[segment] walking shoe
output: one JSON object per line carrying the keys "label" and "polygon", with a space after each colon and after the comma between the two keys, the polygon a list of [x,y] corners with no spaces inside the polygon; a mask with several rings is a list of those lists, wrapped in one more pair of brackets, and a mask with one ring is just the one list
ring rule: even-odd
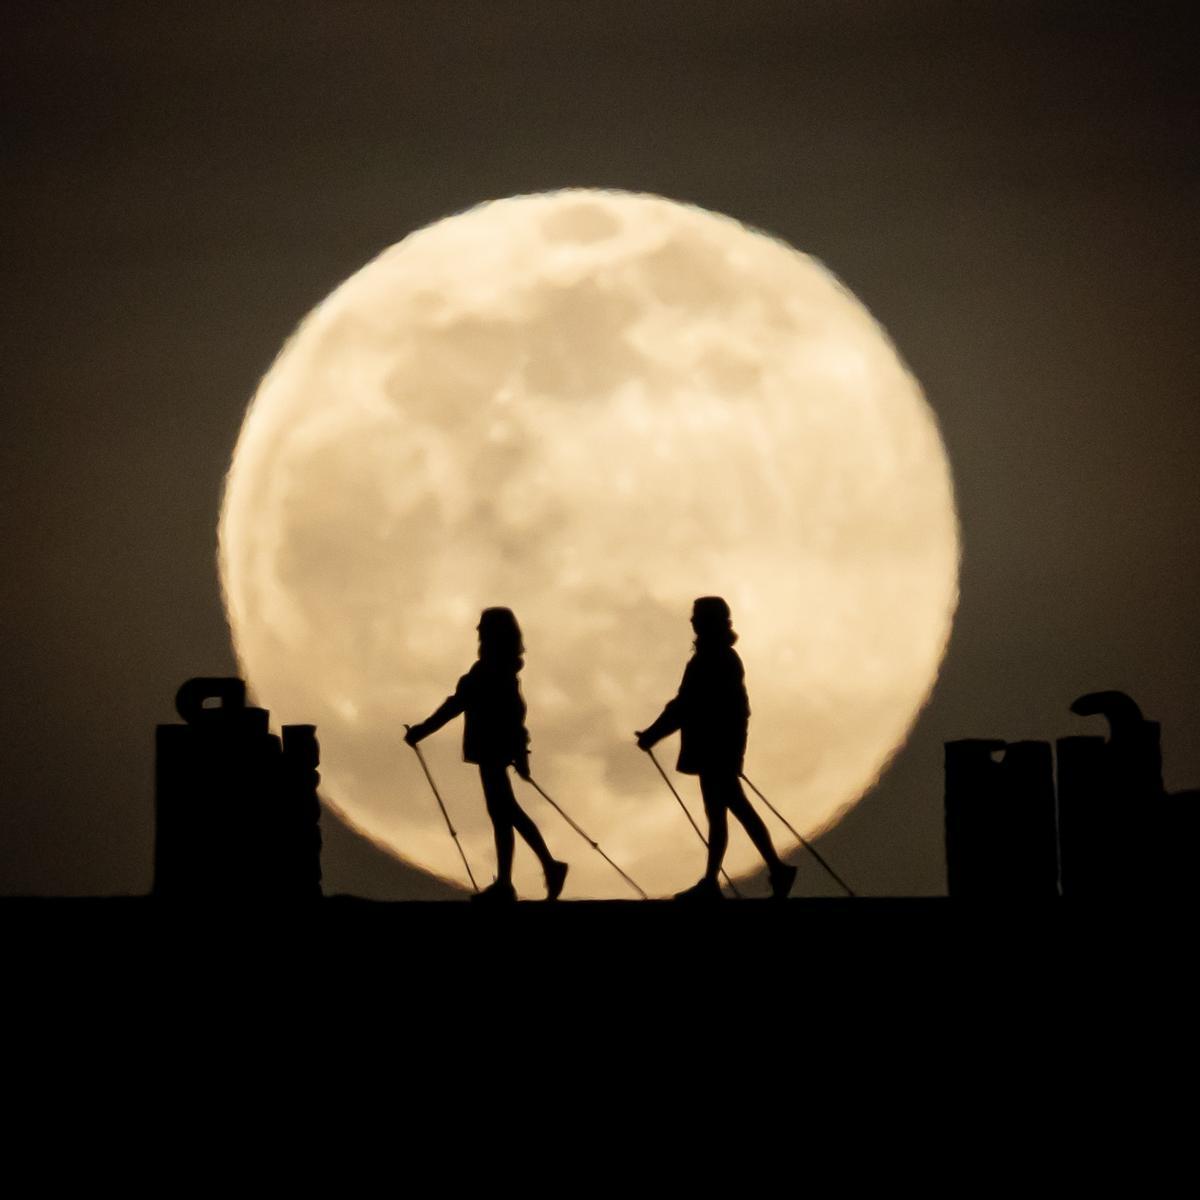
{"label": "walking shoe", "polygon": [[546,899],[550,901],[556,900],[561,894],[569,868],[568,863],[552,860],[545,870],[547,894]]}
{"label": "walking shoe", "polygon": [[718,883],[706,877],[691,887],[675,894],[674,899],[681,901],[719,901],[725,899]]}
{"label": "walking shoe", "polygon": [[769,871],[769,876],[773,899],[786,900],[795,881],[798,871],[795,866],[781,862]]}
{"label": "walking shoe", "polygon": [[471,901],[487,904],[497,903],[502,904],[516,902],[517,896],[514,888],[511,883],[503,883],[498,879],[489,886],[471,897]]}

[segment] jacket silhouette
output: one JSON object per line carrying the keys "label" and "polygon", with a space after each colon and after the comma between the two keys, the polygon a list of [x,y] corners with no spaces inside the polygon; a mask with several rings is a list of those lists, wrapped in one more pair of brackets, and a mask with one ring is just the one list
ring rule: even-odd
{"label": "jacket silhouette", "polygon": [[715,771],[739,775],[743,768],[750,712],[741,659],[731,645],[708,644],[700,640],[686,667],[677,695],[667,703],[659,717],[643,732],[644,739],[652,745],[677,730],[682,735],[677,765],[678,772],[694,775]]}
{"label": "jacket silhouette", "polygon": [[424,721],[412,727],[417,740],[425,738],[459,715],[464,715],[463,756],[465,761],[476,764],[514,765],[522,778],[529,775],[529,735],[525,726],[526,706],[520,691],[517,675],[509,665],[480,659],[459,679],[454,692]]}

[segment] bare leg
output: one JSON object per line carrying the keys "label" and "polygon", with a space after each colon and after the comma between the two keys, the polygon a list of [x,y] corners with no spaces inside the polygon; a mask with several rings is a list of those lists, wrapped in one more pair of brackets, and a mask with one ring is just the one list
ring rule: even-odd
{"label": "bare leg", "polygon": [[497,872],[500,882],[511,884],[514,849],[514,831],[519,832],[538,858],[544,871],[548,871],[555,861],[534,821],[519,805],[515,798],[506,765],[487,764],[479,766],[489,816],[493,823],[497,857]]}
{"label": "bare leg", "polygon": [[707,774],[700,774],[701,791],[709,828],[707,861],[705,879],[712,883],[717,883],[728,841],[726,791],[724,779]]}
{"label": "bare leg", "polygon": [[726,786],[727,804],[728,808],[739,821],[770,869],[775,870],[781,865],[781,860],[774,847],[767,829],[761,818],[746,797],[739,780],[735,778]]}
{"label": "bare leg", "polygon": [[514,799],[513,804],[514,809],[513,823],[516,830],[528,844],[538,858],[545,871],[554,860],[537,826]]}
{"label": "bare leg", "polygon": [[514,850],[514,827],[513,814],[516,804],[506,766],[497,764],[480,764],[480,774],[487,810],[493,825],[497,862],[497,878],[501,884],[511,885]]}

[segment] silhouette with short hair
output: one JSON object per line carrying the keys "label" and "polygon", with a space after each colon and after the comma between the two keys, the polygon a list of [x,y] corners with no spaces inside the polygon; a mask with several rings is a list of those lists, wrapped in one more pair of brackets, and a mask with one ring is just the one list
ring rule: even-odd
{"label": "silhouette with short hair", "polygon": [[525,727],[526,708],[517,677],[524,664],[521,631],[513,613],[507,608],[485,608],[478,623],[479,659],[459,681],[453,694],[426,720],[408,728],[404,741],[413,746],[460,714],[464,714],[463,760],[478,765],[488,813],[493,825],[497,858],[497,879],[474,898],[483,900],[515,901],[516,894],[511,880],[516,830],[539,858],[545,875],[548,900],[555,900],[561,894],[569,865],[554,859],[534,821],[519,807],[507,770],[512,765],[523,779],[529,779],[529,735]]}
{"label": "silhouette with short hair", "polygon": [[773,897],[785,900],[796,877],[796,868],[785,863],[777,854],[765,825],[744,794],[740,781],[744,760],[750,712],[742,662],[733,647],[737,639],[728,605],[719,597],[707,596],[694,601],[691,623],[696,634],[694,654],[686,666],[679,691],[650,726],[636,733],[638,747],[647,751],[664,737],[679,730],[682,739],[676,770],[698,776],[709,828],[707,864],[704,877],[694,886],[676,895],[677,899],[722,899],[718,878],[728,842],[727,813],[737,817],[768,866]]}

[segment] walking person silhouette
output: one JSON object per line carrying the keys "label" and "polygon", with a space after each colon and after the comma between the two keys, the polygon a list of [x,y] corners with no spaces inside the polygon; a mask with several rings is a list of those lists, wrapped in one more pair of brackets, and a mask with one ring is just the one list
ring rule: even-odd
{"label": "walking person silhouette", "polygon": [[678,900],[723,899],[718,879],[728,841],[728,812],[735,814],[768,866],[773,898],[786,899],[798,872],[779,857],[764,823],[745,796],[740,781],[747,740],[750,712],[742,662],[733,647],[738,637],[732,628],[730,609],[722,598],[709,596],[695,600],[690,622],[696,634],[695,651],[685,669],[679,691],[650,726],[636,733],[638,748],[648,752],[659,740],[679,730],[682,742],[676,770],[698,776],[709,829],[707,863],[704,877],[692,887],[675,895]]}
{"label": "walking person silhouette", "polygon": [[526,707],[520,691],[518,675],[524,664],[522,635],[514,614],[508,608],[485,608],[477,628],[479,639],[479,657],[468,673],[460,678],[454,692],[428,719],[406,729],[405,741],[413,746],[460,714],[464,714],[463,760],[478,765],[488,813],[493,825],[497,859],[497,879],[474,898],[489,901],[516,901],[512,880],[515,832],[519,832],[540,860],[545,876],[548,900],[556,900],[562,891],[569,865],[553,858],[537,826],[516,800],[507,770],[511,764],[522,778],[529,779],[529,736],[525,726]]}

